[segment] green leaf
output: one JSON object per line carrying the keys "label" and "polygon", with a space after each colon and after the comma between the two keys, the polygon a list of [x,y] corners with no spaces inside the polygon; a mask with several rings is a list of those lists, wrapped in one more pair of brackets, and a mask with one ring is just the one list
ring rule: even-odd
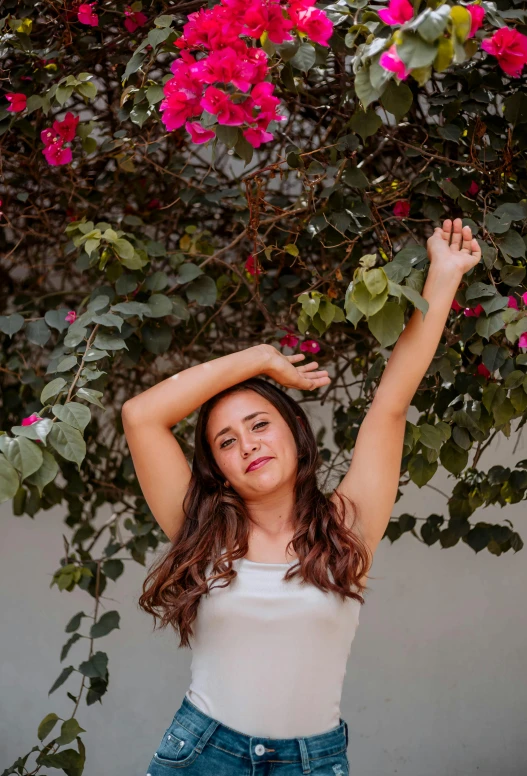
{"label": "green leaf", "polygon": [[398,123],[408,111],[412,105],[413,101],[413,95],[411,90],[407,84],[401,81],[398,85],[392,78],[389,82],[380,99],[381,102],[385,109],[394,115]]}
{"label": "green leaf", "polygon": [[[369,65],[363,65],[360,70],[356,73],[355,77],[354,86],[356,94],[360,101],[363,111],[365,111],[369,105],[380,97],[380,92],[372,84]],[[354,126],[352,118],[350,125],[354,130],[364,138],[361,132]],[[378,125],[373,132],[369,132],[370,135],[377,131]],[[382,120],[378,117],[381,124]]]}
{"label": "green leaf", "polygon": [[60,377],[53,380],[45,386],[40,395],[40,400],[43,405],[47,403],[49,399],[58,395],[66,385],[66,381],[64,378]]}
{"label": "green leaf", "polygon": [[36,487],[41,497],[42,495],[44,487],[55,479],[59,469],[57,462],[53,455],[47,449],[42,449],[43,460],[42,464],[38,470],[30,476],[25,479],[25,482]]}
{"label": "green leaf", "polygon": [[187,286],[185,290],[187,297],[189,301],[195,301],[201,306],[213,306],[217,300],[217,289],[216,284],[212,278],[206,275],[202,275]]}
{"label": "green leaf", "polygon": [[117,253],[121,258],[129,260],[133,258],[134,254],[134,248],[132,244],[127,240],[123,238],[118,238],[113,244],[115,249]]}
{"label": "green leaf", "polygon": [[408,68],[412,69],[425,67],[432,64],[437,54],[438,47],[437,43],[427,43],[421,36],[416,33],[401,31],[403,38],[403,43],[397,46],[397,55],[401,58]]}
{"label": "green leaf", "polygon": [[303,42],[298,48],[295,54],[289,61],[292,66],[302,71],[307,73],[315,63],[316,59],[316,52],[314,47],[308,42]]}
{"label": "green leaf", "polygon": [[101,616],[97,622],[93,624],[90,630],[90,637],[95,639],[105,636],[113,630],[119,628],[120,616],[116,610],[112,610],[107,612]]}
{"label": "green leaf", "polygon": [[53,729],[59,719],[59,717],[54,713],[49,713],[42,719],[38,726],[37,735],[40,741],[43,741],[49,734]]}
{"label": "green leaf", "polygon": [[13,498],[17,492],[20,484],[19,480],[19,476],[16,470],[9,462],[4,455],[0,452],[0,503],[2,503]]}
{"label": "green leaf", "polygon": [[367,112],[360,111],[355,113],[352,117],[349,123],[350,127],[364,140],[368,137],[374,135],[382,124],[382,120],[375,110],[369,108]]}
{"label": "green leaf", "polygon": [[411,301],[413,305],[423,313],[423,320],[429,308],[429,304],[427,300],[423,298],[419,292],[410,286],[406,285],[399,286],[399,287],[403,295]]}
{"label": "green leaf", "polygon": [[429,462],[420,452],[409,459],[408,466],[408,471],[413,482],[420,488],[424,486],[434,475],[438,467],[437,461]]}
{"label": "green leaf", "polygon": [[86,443],[79,431],[68,424],[60,421],[54,424],[48,436],[49,442],[60,455],[67,460],[76,463],[79,468],[86,455]]}
{"label": "green leaf", "polygon": [[61,735],[57,738],[56,743],[61,746],[71,743],[81,733],[86,731],[79,724],[75,718],[71,718],[65,721],[64,721],[61,727]]}
{"label": "green leaf", "polygon": [[23,327],[25,320],[22,316],[17,313],[10,315],[4,315],[0,316],[0,331],[7,335],[11,337],[16,333]]}
{"label": "green leaf", "polygon": [[381,310],[372,316],[368,317],[368,326],[370,330],[382,347],[387,347],[392,344],[397,340],[403,329],[404,323],[404,316],[402,308],[397,303],[388,301],[384,305]]}
{"label": "green leaf", "polygon": [[103,392],[92,389],[82,387],[76,392],[76,396],[89,402],[94,404],[104,410],[106,409],[101,403],[99,399],[103,396]]}
{"label": "green leaf", "polygon": [[158,293],[151,295],[147,303],[146,303],[150,311],[147,317],[156,318],[163,317],[172,313],[172,300],[164,294]]}
{"label": "green leaf", "polygon": [[36,443],[24,437],[12,438],[1,436],[0,440],[2,451],[9,462],[13,466],[21,473],[22,479],[28,477],[39,469],[43,462],[43,457],[42,452]]}
{"label": "green leaf", "polygon": [[91,411],[87,406],[74,401],[70,401],[63,405],[57,404],[52,407],[52,413],[62,421],[77,429],[82,433],[91,419]]}
{"label": "green leaf", "polygon": [[383,268],[373,268],[363,273],[363,282],[372,296],[380,294],[387,288],[387,278]]}

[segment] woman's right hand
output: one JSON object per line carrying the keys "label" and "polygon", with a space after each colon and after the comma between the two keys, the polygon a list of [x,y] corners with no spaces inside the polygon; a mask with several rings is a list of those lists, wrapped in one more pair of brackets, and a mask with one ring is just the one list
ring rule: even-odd
{"label": "woman's right hand", "polygon": [[261,371],[286,388],[295,388],[299,390],[313,390],[328,384],[332,381],[326,370],[317,370],[318,362],[313,362],[297,366],[293,365],[306,357],[303,353],[286,356],[278,351],[273,345],[264,345],[268,353],[268,360]]}

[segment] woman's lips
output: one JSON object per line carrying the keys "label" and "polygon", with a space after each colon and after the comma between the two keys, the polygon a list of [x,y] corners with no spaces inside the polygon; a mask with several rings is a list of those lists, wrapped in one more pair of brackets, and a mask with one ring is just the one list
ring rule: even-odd
{"label": "woman's lips", "polygon": [[249,472],[257,469],[262,467],[263,466],[270,460],[272,460],[272,458],[264,458],[258,462],[251,465],[250,466],[247,471]]}

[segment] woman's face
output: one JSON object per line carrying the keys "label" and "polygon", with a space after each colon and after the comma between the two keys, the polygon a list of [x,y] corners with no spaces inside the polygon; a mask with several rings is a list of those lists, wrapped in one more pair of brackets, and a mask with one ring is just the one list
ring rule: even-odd
{"label": "woman's face", "polygon": [[[285,485],[294,488],[298,462],[297,447],[291,430],[278,410],[267,399],[249,389],[225,396],[212,410],[207,424],[206,435],[215,460],[224,478],[241,497],[249,498],[273,491]],[[263,465],[248,471],[250,464],[261,458],[270,458]]]}

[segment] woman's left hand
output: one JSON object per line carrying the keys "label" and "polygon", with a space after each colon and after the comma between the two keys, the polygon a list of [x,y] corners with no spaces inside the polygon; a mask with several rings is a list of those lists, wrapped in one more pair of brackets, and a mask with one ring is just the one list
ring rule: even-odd
{"label": "woman's left hand", "polygon": [[462,218],[456,218],[453,222],[449,219],[444,220],[442,228],[436,227],[433,234],[427,239],[427,249],[431,265],[443,270],[456,270],[462,275],[476,265],[481,260],[481,249],[476,239],[472,237],[471,227],[467,226],[462,227]]}

